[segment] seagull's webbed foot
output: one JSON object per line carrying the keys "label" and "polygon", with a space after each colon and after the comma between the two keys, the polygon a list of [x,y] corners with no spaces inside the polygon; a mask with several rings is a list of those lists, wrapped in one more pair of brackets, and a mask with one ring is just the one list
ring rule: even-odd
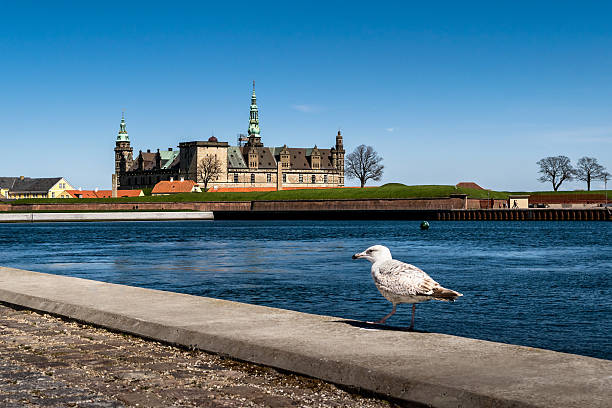
{"label": "seagull's webbed foot", "polygon": [[374,321],[366,321],[367,324],[385,324],[386,319],[380,319],[382,320]]}

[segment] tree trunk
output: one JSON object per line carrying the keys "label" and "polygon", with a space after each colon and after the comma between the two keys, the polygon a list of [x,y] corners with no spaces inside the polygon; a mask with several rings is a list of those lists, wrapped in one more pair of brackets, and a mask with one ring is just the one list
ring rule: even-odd
{"label": "tree trunk", "polygon": [[360,179],[361,187],[362,188],[364,188],[365,184],[365,180],[364,179]]}
{"label": "tree trunk", "polygon": [[587,191],[590,191],[591,178],[590,175],[587,175]]}

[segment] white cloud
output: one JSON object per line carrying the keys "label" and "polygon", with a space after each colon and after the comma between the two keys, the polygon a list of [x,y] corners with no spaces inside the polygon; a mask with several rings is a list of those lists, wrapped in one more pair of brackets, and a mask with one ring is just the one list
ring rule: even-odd
{"label": "white cloud", "polygon": [[388,132],[393,132],[398,129],[395,129],[397,128],[392,127],[388,128],[386,128],[384,129]]}
{"label": "white cloud", "polygon": [[298,104],[296,105],[292,105],[292,108],[300,112],[307,113],[313,113],[318,112],[322,109],[321,108],[315,105],[302,104]]}

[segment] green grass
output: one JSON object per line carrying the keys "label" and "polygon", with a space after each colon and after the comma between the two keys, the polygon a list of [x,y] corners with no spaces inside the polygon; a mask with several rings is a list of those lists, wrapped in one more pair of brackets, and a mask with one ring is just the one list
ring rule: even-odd
{"label": "green grass", "polygon": [[[471,198],[479,198],[484,199],[488,198],[506,199],[509,194],[527,194],[531,195],[546,194],[604,194],[603,190],[589,192],[585,191],[566,191],[552,192],[548,191],[526,192],[504,192],[462,188],[446,185],[431,185],[409,186],[398,183],[390,183],[379,187],[356,188],[320,189],[307,189],[264,192],[206,193],[186,193],[164,196],[153,196],[147,195],[143,197],[91,199],[27,199],[15,200],[15,204],[58,203],[116,202],[128,202],[132,203],[147,202],[182,202],[205,201],[260,201],[283,200],[309,200],[332,199],[375,199],[398,198],[430,198],[447,197],[451,194],[466,194]],[[607,193],[612,199],[612,190]]]}
{"label": "green grass", "polygon": [[455,186],[437,185],[408,186],[397,183],[390,183],[379,187],[359,188],[315,189],[288,190],[267,192],[197,193],[184,193],[166,196],[152,196],[121,198],[89,199],[28,199],[16,200],[16,204],[47,203],[61,203],[114,202],[179,202],[202,201],[246,201],[297,200],[342,199],[373,199],[396,198],[430,198],[447,197],[451,194],[466,194],[471,198],[507,198],[508,193],[473,189],[457,188]]}

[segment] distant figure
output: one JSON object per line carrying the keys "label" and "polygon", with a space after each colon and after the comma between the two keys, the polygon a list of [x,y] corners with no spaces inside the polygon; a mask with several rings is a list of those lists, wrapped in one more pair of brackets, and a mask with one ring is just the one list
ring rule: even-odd
{"label": "distant figure", "polygon": [[518,205],[516,200],[514,200],[513,207],[511,208],[515,209],[513,208],[518,208]]}
{"label": "distant figure", "polygon": [[396,312],[397,305],[401,303],[413,303],[410,330],[414,327],[416,303],[432,300],[453,301],[462,294],[452,290],[444,288],[423,271],[415,266],[393,259],[388,248],[381,245],[375,245],[360,253],[353,255],[353,259],[363,258],[372,262],[371,273],[376,286],[382,295],[393,304],[392,311],[387,315],[375,323],[382,324]]}

